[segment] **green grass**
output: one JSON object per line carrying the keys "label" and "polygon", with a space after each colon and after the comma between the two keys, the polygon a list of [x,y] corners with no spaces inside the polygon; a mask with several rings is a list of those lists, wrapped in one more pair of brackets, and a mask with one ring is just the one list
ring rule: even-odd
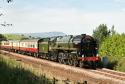
{"label": "green grass", "polygon": [[125,57],[123,57],[118,64],[116,68],[116,70],[120,71],[125,72]]}
{"label": "green grass", "polygon": [[43,75],[36,73],[36,71],[34,69],[27,66],[25,67],[27,68],[22,67],[25,65],[23,65],[19,62],[13,59],[9,59],[1,56],[1,53],[0,55],[0,84],[52,84],[52,82],[47,78]]}
{"label": "green grass", "polygon": [[25,38],[26,38],[26,37],[22,35],[10,34],[4,34],[5,37],[9,40],[19,40]]}

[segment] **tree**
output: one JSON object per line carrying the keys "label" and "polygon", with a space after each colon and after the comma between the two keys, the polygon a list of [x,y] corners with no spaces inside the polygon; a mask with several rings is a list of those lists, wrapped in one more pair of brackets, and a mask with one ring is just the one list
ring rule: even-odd
{"label": "tree", "polygon": [[104,39],[110,35],[110,30],[109,32],[108,28],[106,24],[101,24],[94,30],[93,31],[93,37],[97,40],[100,45],[101,43]]}
{"label": "tree", "polygon": [[9,3],[13,1],[14,0],[7,0],[7,3]]}
{"label": "tree", "polygon": [[3,40],[7,40],[6,37],[1,34],[0,35],[0,50],[1,48],[1,41]]}
{"label": "tree", "polygon": [[111,29],[111,35],[115,35],[116,33],[115,29],[113,28],[115,28],[114,25],[113,25]]}
{"label": "tree", "polygon": [[6,37],[4,35],[0,34],[0,41],[5,40],[6,40]]}
{"label": "tree", "polygon": [[[125,62],[125,34],[114,34],[116,35],[112,35],[104,40],[101,45],[99,49],[99,52],[100,56],[108,56],[109,59],[111,63],[110,65],[110,67],[112,63],[113,65],[112,67],[115,68],[118,66],[120,69],[120,67],[124,67]],[[117,65],[114,66],[115,63]],[[124,70],[125,72],[125,67]],[[123,58],[124,60],[122,60]]]}

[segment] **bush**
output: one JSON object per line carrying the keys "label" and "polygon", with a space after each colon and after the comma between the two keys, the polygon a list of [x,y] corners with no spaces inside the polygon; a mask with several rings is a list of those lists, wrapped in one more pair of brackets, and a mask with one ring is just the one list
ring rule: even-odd
{"label": "bush", "polygon": [[110,63],[111,64],[112,64],[114,65],[109,68],[113,68],[116,69],[116,66],[118,70],[118,66],[120,68],[119,64],[121,63],[123,57],[125,57],[125,34],[120,34],[122,35],[118,34],[114,34],[116,35],[112,35],[106,38],[102,43],[99,49],[99,52],[101,56],[108,56]]}
{"label": "bush", "polygon": [[116,70],[122,71],[125,72],[125,57],[123,57],[119,62],[117,68],[116,66]]}

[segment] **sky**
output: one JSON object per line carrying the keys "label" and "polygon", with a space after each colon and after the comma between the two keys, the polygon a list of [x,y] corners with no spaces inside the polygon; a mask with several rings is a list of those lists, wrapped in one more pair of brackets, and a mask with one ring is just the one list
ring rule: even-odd
{"label": "sky", "polygon": [[4,27],[0,26],[0,33],[26,33],[45,32],[50,32],[57,31],[62,32],[68,34],[72,34],[74,35],[86,33],[87,34],[92,34],[94,29],[100,25],[101,24],[106,24],[110,30],[113,24],[115,26],[115,30],[119,33],[121,33],[125,32],[125,0],[13,0],[13,2],[9,4],[4,1],[6,0],[0,0],[0,12],[4,13],[4,15],[2,16],[0,16],[0,23],[3,23],[5,20],[7,23],[11,23],[14,25],[12,26]]}

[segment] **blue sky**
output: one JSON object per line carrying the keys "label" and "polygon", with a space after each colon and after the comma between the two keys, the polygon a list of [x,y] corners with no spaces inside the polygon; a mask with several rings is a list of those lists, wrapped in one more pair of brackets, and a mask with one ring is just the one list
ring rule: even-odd
{"label": "blue sky", "polygon": [[2,6],[0,11],[4,12],[5,14],[4,16],[0,17],[0,22],[4,21],[4,20],[8,22],[13,24],[13,26],[4,28],[2,26],[0,29],[0,33],[22,33],[41,32],[45,32],[58,31],[63,32],[67,34],[79,34],[83,33],[92,34],[93,30],[100,24],[107,24],[110,29],[112,25],[115,25],[115,29],[120,33],[125,32],[125,23],[124,25],[125,19],[125,0],[13,0],[14,2],[10,4],[8,4],[4,2],[0,2],[1,7]]}
{"label": "blue sky", "polygon": [[125,7],[125,1],[123,0],[36,0],[38,1],[30,0],[22,0],[18,1],[20,0],[15,0],[15,4],[17,7],[21,7],[22,9],[23,5],[25,7],[29,6],[32,7],[49,8],[75,8],[83,10],[94,11],[112,11],[119,10],[121,8]]}
{"label": "blue sky", "polygon": [[26,6],[37,8],[37,7],[44,8],[74,8],[87,11],[114,11],[118,10],[117,11],[121,8],[124,8],[125,7],[124,3],[125,5],[125,1],[123,0],[36,0],[38,1],[30,0],[22,0],[18,1],[20,0],[15,0],[15,4],[13,4],[17,7],[22,7],[20,8],[24,7],[28,7]]}

